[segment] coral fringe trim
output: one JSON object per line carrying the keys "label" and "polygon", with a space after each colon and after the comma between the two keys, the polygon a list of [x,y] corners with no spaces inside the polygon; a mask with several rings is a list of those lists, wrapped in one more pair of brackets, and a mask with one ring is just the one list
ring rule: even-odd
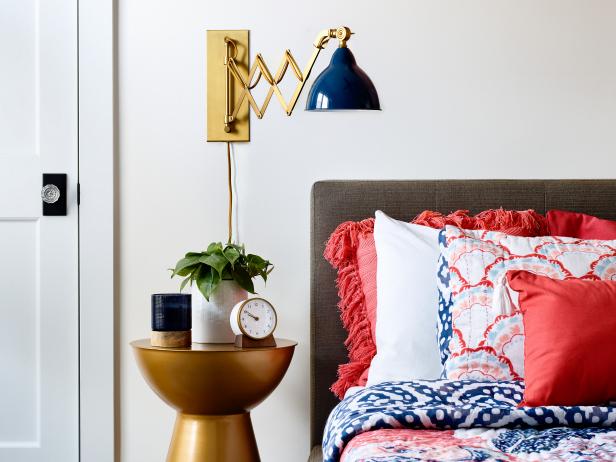
{"label": "coral fringe trim", "polygon": [[330,237],[325,248],[324,257],[338,272],[337,281],[338,293],[340,300],[338,304],[340,311],[342,323],[348,334],[345,344],[348,350],[349,362],[338,367],[338,380],[332,385],[331,390],[338,398],[342,398],[347,389],[358,384],[362,375],[369,367],[372,359],[376,353],[376,346],[372,336],[366,309],[364,294],[361,284],[356,255],[359,234],[373,233],[374,219],[370,218],[359,222],[345,222],[339,225]]}

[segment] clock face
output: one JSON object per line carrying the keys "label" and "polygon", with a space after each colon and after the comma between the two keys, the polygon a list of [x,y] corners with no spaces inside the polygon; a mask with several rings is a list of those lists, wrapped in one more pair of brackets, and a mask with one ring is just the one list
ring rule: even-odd
{"label": "clock face", "polygon": [[259,298],[254,298],[246,301],[242,306],[239,312],[239,326],[243,334],[254,339],[262,339],[272,334],[276,327],[277,321],[276,313],[272,305],[266,300]]}

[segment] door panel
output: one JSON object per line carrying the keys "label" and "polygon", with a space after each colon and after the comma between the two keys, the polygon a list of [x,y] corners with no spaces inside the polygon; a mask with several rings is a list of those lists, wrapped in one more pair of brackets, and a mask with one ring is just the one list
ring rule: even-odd
{"label": "door panel", "polygon": [[35,113],[37,109],[36,105],[37,53],[37,0],[0,0],[0,55],[2,59],[2,84],[0,88],[0,100],[9,110],[0,112],[0,155],[29,156],[35,152],[36,133],[36,122]]}
{"label": "door panel", "polygon": [[[78,458],[78,212],[76,201],[77,167],[77,0],[0,0],[0,359],[0,461],[29,462],[76,462]],[[40,197],[42,173],[64,173],[68,174],[67,217],[43,217]]]}
{"label": "door panel", "polygon": [[[20,284],[2,284],[2,323],[0,323],[0,351],[2,352],[3,368],[7,372],[0,381],[3,390],[0,396],[0,407],[2,414],[0,421],[0,441],[4,443],[28,442],[33,443],[38,440],[38,364],[39,360],[38,349],[37,319],[39,314],[36,290],[24,291]],[[39,263],[36,250],[38,238],[38,220],[5,220],[0,223],[0,253],[3,267],[10,268],[13,274],[18,274],[26,281],[37,281]]]}

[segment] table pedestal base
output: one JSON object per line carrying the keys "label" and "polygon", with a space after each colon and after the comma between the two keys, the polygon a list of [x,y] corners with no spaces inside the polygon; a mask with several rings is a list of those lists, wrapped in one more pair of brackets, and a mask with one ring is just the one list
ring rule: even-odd
{"label": "table pedestal base", "polygon": [[249,413],[226,415],[195,415],[178,413],[166,462],[259,462],[260,460]]}

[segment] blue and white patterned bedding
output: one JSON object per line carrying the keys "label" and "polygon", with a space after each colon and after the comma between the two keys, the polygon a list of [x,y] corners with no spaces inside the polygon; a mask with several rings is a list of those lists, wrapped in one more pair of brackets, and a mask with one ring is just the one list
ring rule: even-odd
{"label": "blue and white patterned bedding", "polygon": [[[362,461],[458,460],[512,461],[525,460],[564,460],[569,461],[616,460],[616,406],[580,406],[568,407],[554,406],[531,408],[517,406],[522,397],[524,388],[522,382],[464,381],[436,380],[431,381],[389,382],[365,388],[340,402],[330,415],[324,432],[323,449],[325,462],[336,462],[355,436],[384,429],[446,430],[442,432],[414,432],[421,438],[410,438],[411,446],[389,441],[387,451],[380,447],[377,456],[345,457],[345,460]],[[423,436],[431,434],[429,447],[418,447]],[[367,451],[366,447],[354,447],[358,454]],[[473,438],[482,433],[480,446]],[[366,439],[366,445],[375,443],[374,439]],[[435,459],[429,452],[440,455]]]}

